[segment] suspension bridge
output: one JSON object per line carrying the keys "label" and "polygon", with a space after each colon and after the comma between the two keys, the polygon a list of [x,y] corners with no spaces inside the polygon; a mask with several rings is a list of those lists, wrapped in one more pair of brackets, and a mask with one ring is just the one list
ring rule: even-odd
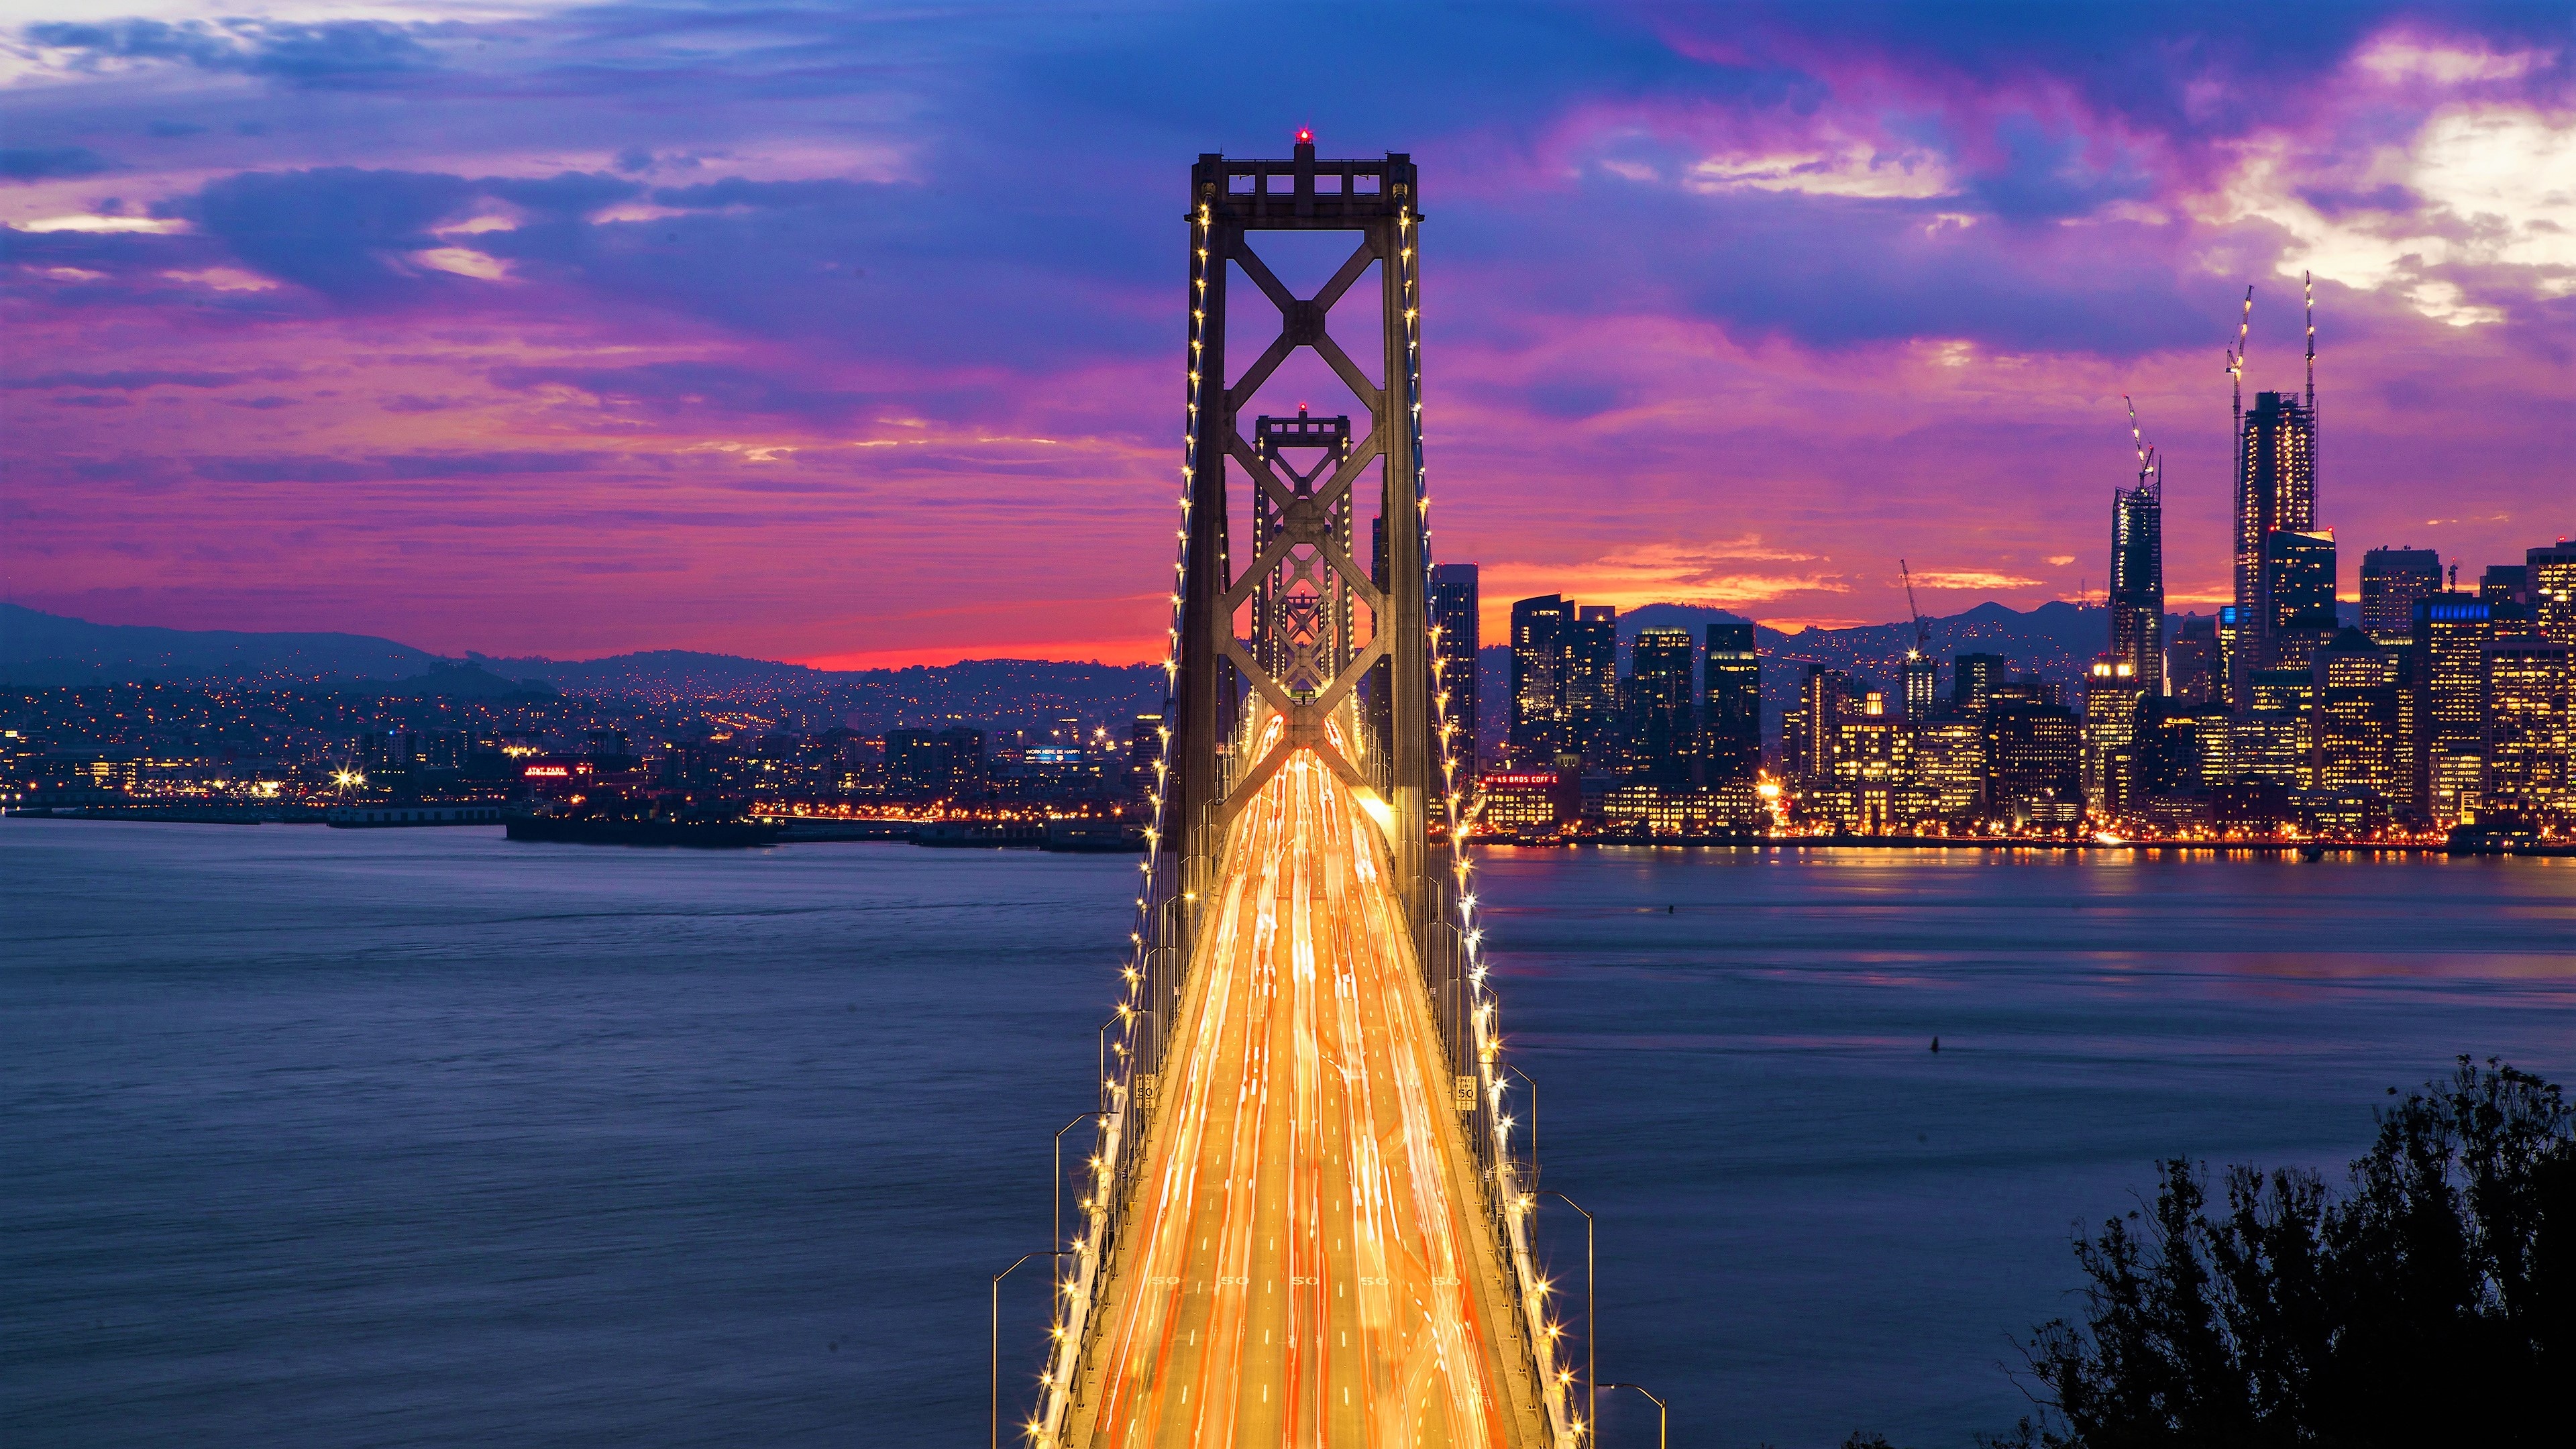
{"label": "suspension bridge", "polygon": [[[1096,1138],[1075,1230],[1040,1256],[1058,1264],[1052,1330],[1035,1412],[1013,1431],[1045,1449],[1311,1445],[1571,1449],[1586,1439],[1585,1389],[1565,1352],[1558,1297],[1532,1256],[1535,1192],[1500,1066],[1498,1008],[1485,979],[1463,816],[1466,761],[1453,756],[1436,620],[1425,607],[1432,543],[1422,453],[1418,176],[1409,156],[1322,161],[1302,131],[1289,160],[1201,156],[1191,171],[1184,448],[1177,510],[1165,732],[1113,1046],[1105,1050]],[[1258,412],[1261,391],[1298,349],[1310,349],[1358,401],[1349,416]],[[1289,232],[1340,234],[1354,249],[1312,296],[1290,291],[1254,245]],[[1364,312],[1374,292],[1375,327],[1355,359],[1330,330],[1334,311]],[[1230,371],[1229,301],[1246,304],[1231,318],[1253,360]],[[1373,520],[1372,568],[1353,555],[1362,519]]]}

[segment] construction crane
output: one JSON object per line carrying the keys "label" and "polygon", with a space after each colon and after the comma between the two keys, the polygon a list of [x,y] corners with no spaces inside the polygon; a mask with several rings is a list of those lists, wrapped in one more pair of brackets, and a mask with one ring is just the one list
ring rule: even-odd
{"label": "construction crane", "polygon": [[1915,627],[1915,642],[1908,654],[1908,659],[1921,659],[1928,655],[1930,648],[1930,632],[1928,624],[1919,609],[1910,577],[1910,569],[1905,560],[1900,558],[1900,570],[1905,582],[1910,612]]}
{"label": "construction crane", "polygon": [[2161,470],[2160,457],[2155,450],[2144,444],[2133,399],[2124,393],[2123,399],[2128,409],[2139,468],[2138,477],[2139,488],[2146,489],[2153,481],[2155,493],[2161,495]]}
{"label": "construction crane", "polygon": [[2313,313],[2313,273],[2303,271],[2303,288],[2305,311],[2306,351],[2306,407],[2309,441],[2310,476],[2314,476],[2316,449],[2316,392],[2315,379],[2316,335]]}
{"label": "construction crane", "polygon": [[2242,382],[2254,289],[2249,283],[2244,301],[2239,336],[2234,347],[2228,355],[2228,371],[2232,381],[2234,424],[2234,436],[2241,440],[2243,431]]}

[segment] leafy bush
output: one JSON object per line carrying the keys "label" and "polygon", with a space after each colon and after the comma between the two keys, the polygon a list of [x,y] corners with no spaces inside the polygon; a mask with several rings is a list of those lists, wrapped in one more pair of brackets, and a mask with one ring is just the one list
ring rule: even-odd
{"label": "leafy bush", "polygon": [[2181,1158],[2162,1163],[2153,1208],[2110,1220],[2075,1252],[2089,1280],[2083,1323],[2046,1323],[2024,1347],[2042,1415],[1991,1446],[2028,1449],[2271,1448],[2370,1449],[2374,1446],[2569,1444],[2570,1386],[2576,1386],[2576,1121],[2557,1086],[2490,1059],[2482,1069],[2463,1056],[2455,1074],[2379,1115],[2378,1139],[2337,1193],[2314,1173],[2233,1167],[2224,1175],[2224,1212],[2211,1215],[2205,1169]]}

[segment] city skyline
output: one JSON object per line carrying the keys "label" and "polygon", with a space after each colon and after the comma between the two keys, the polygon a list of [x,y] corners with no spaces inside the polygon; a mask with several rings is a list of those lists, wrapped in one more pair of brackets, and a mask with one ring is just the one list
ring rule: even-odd
{"label": "city skyline", "polygon": [[[21,441],[1,524],[12,601],[109,623],[390,633],[441,651],[581,657],[668,646],[840,666],[1000,657],[1157,658],[1156,561],[1177,453],[1167,300],[1176,280],[1165,157],[1212,143],[1202,97],[1164,60],[1193,42],[1184,17],[950,18],[980,44],[970,65],[912,21],[810,15],[746,22],[717,68],[691,58],[710,21],[614,8],[493,18],[24,24],[7,33],[17,103],[0,218],[9,221],[20,350],[1,404]],[[1432,561],[1480,565],[1486,638],[1505,638],[1508,601],[1552,590],[1625,610],[1659,600],[1724,608],[1778,627],[1904,618],[1899,552],[1935,615],[1990,596],[2018,608],[2107,587],[2104,506],[2134,475],[2124,393],[2164,460],[2165,596],[2178,614],[2230,602],[2226,351],[2246,284],[2256,287],[2245,392],[2303,391],[2299,273],[2316,272],[2324,516],[2348,552],[2415,545],[2478,569],[2567,531],[2562,456],[2565,202],[2537,179],[2576,147],[2564,40],[2535,9],[2422,10],[1886,23],[1864,36],[1754,6],[1705,14],[1547,11],[1391,21],[1436,58],[1405,101],[1365,83],[1262,80],[1224,100],[1213,143],[1260,156],[1310,121],[1339,154],[1407,148],[1441,179],[1425,200],[1426,386],[1441,412],[1424,457],[1444,500]],[[472,94],[455,125],[421,141],[412,106]],[[821,108],[774,83],[831,72]],[[1617,235],[1573,231],[1569,198]]]}

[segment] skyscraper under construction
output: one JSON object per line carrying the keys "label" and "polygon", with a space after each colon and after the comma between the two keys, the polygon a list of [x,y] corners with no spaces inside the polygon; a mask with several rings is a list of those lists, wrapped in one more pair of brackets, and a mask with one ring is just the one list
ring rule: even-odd
{"label": "skyscraper under construction", "polygon": [[2143,463],[2137,486],[2115,491],[2108,595],[2112,660],[2129,668],[2128,678],[2148,697],[2163,694],[2165,593],[2162,568],[2160,463]]}
{"label": "skyscraper under construction", "polygon": [[[2234,596],[2241,638],[2229,661],[2231,703],[2244,707],[2243,681],[2248,672],[2280,664],[2274,636],[2278,611],[2266,574],[2267,545],[2275,533],[2316,533],[2317,486],[2315,440],[2315,335],[2311,289],[2306,331],[2306,399],[2277,392],[2260,392],[2250,412],[2241,403],[2246,331],[2243,325],[2228,370],[2236,388],[2237,470],[2235,491]],[[2249,286],[2245,306],[2249,322],[2253,292]],[[2280,591],[2285,598],[2297,594],[2294,588]]]}

